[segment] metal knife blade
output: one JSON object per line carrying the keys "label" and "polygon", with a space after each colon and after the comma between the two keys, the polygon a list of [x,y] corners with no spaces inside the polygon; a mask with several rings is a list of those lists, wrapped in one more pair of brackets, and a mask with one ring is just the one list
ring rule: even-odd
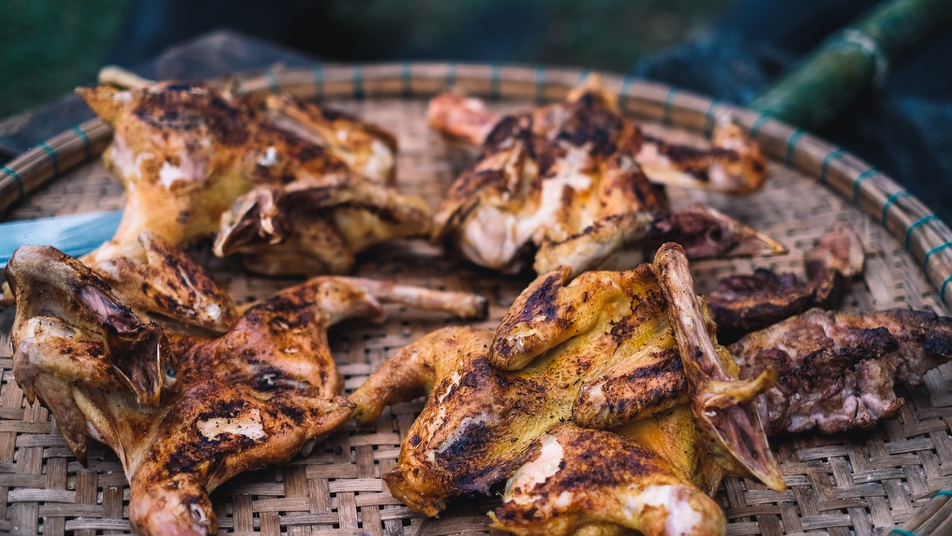
{"label": "metal knife blade", "polygon": [[72,256],[78,256],[88,253],[113,237],[122,215],[122,211],[84,213],[0,223],[0,268],[4,267],[16,249],[24,245],[50,245]]}

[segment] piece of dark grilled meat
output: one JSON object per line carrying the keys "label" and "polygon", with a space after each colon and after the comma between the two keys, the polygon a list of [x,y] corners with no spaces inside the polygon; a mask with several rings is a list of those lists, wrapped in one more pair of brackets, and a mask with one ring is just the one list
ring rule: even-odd
{"label": "piece of dark grilled meat", "polygon": [[751,275],[731,275],[720,280],[715,290],[707,295],[707,301],[717,324],[719,341],[727,345],[745,334],[764,328],[814,307],[833,309],[838,306],[851,279],[862,273],[864,262],[864,252],[860,238],[844,221],[836,224],[824,233],[813,248],[804,255],[805,280],[792,273],[778,273],[759,267]]}

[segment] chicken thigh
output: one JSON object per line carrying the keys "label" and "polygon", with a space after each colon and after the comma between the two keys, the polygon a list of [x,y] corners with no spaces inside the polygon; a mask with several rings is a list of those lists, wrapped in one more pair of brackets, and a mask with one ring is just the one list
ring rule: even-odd
{"label": "chicken thigh", "polygon": [[112,289],[83,264],[48,246],[20,247],[5,270],[16,299],[16,315],[12,333],[14,374],[30,402],[38,399],[50,409],[70,449],[83,460],[88,436],[105,443],[118,454],[131,485],[129,518],[139,534],[215,535],[216,519],[208,494],[226,480],[242,472],[290,459],[306,444],[327,435],[350,417],[354,406],[341,395],[343,380],[336,368],[327,343],[327,328],[347,318],[384,319],[381,302],[393,302],[471,317],[485,316],[486,302],[471,294],[433,291],[372,280],[331,276],[314,278],[252,305],[224,334],[188,334],[167,330],[143,319],[117,298]]}
{"label": "chicken thigh", "polygon": [[[481,144],[482,157],[453,184],[435,216],[434,238],[478,265],[507,272],[518,271],[529,261],[539,275],[560,266],[570,266],[574,275],[596,267],[620,250],[656,247],[667,240],[681,242],[692,258],[731,255],[773,254],[786,251],[781,245],[725,215],[706,207],[670,212],[662,192],[648,181],[647,169],[659,169],[664,161],[669,172],[684,164],[679,176],[691,171],[705,186],[728,181],[727,163],[746,168],[739,186],[723,186],[729,190],[745,192],[757,188],[765,176],[765,160],[759,149],[731,125],[723,128],[731,133],[714,136],[725,145],[706,152],[675,148],[646,137],[634,123],[619,113],[615,102],[596,81],[573,92],[567,102],[501,118],[474,109],[471,101],[455,95],[443,95],[431,101],[430,121],[438,130]],[[644,156],[647,151],[655,155],[647,161]],[[646,169],[649,160],[655,167]]]}
{"label": "chicken thigh", "polygon": [[90,265],[119,256],[141,259],[137,238],[146,229],[181,248],[218,232],[215,252],[218,256],[242,253],[249,268],[268,274],[345,273],[352,267],[354,254],[383,241],[410,236],[423,236],[429,232],[430,210],[420,197],[399,195],[393,188],[395,138],[378,127],[300,99],[273,95],[264,99],[220,91],[208,86],[166,82],[128,90],[104,86],[76,90],[96,112],[115,128],[114,140],[104,154],[105,164],[125,183],[127,195],[123,218],[113,239],[84,259]]}

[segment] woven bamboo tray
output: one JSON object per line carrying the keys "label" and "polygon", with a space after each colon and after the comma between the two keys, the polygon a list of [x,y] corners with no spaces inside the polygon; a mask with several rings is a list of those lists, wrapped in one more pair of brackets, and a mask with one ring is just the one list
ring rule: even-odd
{"label": "woven bamboo tray", "polygon": [[[913,196],[857,158],[803,132],[745,110],[734,109],[707,98],[631,78],[603,75],[608,88],[619,91],[621,107],[653,132],[678,142],[702,143],[719,113],[730,110],[772,158],[764,190],[743,199],[694,191],[668,189],[675,208],[702,201],[770,234],[792,249],[790,255],[768,259],[695,262],[692,267],[700,293],[711,289],[720,276],[761,266],[802,274],[802,254],[831,223],[847,219],[860,233],[868,253],[865,277],[853,285],[843,307],[854,311],[906,306],[948,314],[952,295],[945,290],[952,278],[952,231]],[[728,478],[716,498],[726,508],[729,535],[832,534],[841,536],[883,534],[948,498],[935,492],[949,488],[952,472],[952,369],[947,365],[928,373],[926,388],[905,395],[907,403],[900,416],[867,433],[831,436],[808,434],[773,441],[789,489],[779,494],[746,479]],[[390,535],[495,534],[484,514],[494,504],[492,496],[457,499],[439,520],[424,519],[396,501],[379,478],[395,464],[402,438],[423,404],[421,400],[392,406],[372,426],[349,426],[319,445],[311,456],[235,478],[213,494],[222,533],[276,535]],[[495,110],[513,110],[560,99],[588,73],[579,70],[481,65],[404,63],[380,65],[320,66],[304,70],[270,70],[237,78],[241,91],[285,91],[312,96],[379,123],[395,132],[401,143],[397,174],[403,191],[420,195],[436,206],[448,185],[473,159],[475,152],[442,139],[425,125],[426,99],[451,84],[488,99]],[[28,405],[13,377],[9,333],[14,311],[0,310],[0,533],[59,535],[125,534],[131,531],[127,518],[129,489],[119,462],[108,448],[93,444],[85,467],[71,455],[45,408]],[[97,160],[112,132],[101,121],[93,119],[44,143],[0,169],[0,208],[9,220],[123,207],[123,189]],[[444,257],[427,243],[411,241],[380,248],[359,259],[357,274],[437,288],[473,290],[488,297],[492,313],[484,325],[493,328],[528,279],[502,276]],[[331,332],[332,350],[350,391],[395,350],[450,321],[444,317],[394,308],[388,321],[380,325],[346,324]],[[249,277],[234,261],[211,258],[206,249],[194,253],[244,303],[296,282]]]}

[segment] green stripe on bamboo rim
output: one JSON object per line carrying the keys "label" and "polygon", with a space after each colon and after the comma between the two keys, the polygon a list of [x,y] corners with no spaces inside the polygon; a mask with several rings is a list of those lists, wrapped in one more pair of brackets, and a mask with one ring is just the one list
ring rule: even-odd
{"label": "green stripe on bamboo rim", "polygon": [[363,84],[363,75],[362,68],[359,64],[352,67],[352,94],[355,99],[360,100],[364,100],[365,94]]}
{"label": "green stripe on bamboo rim", "polygon": [[751,126],[749,130],[749,137],[753,138],[757,138],[759,136],[760,130],[767,121],[771,119],[769,116],[762,114],[758,116],[758,117]]}
{"label": "green stripe on bamboo rim", "polygon": [[[952,497],[952,490],[938,490],[931,498],[931,499],[935,499],[937,497],[943,496],[947,496]],[[952,278],[952,276],[949,277]]]}
{"label": "green stripe on bamboo rim", "polygon": [[630,96],[630,88],[633,81],[632,77],[626,74],[622,79],[618,92],[619,104],[619,109],[623,111],[627,110],[628,103]]}
{"label": "green stripe on bamboo rim", "polygon": [[585,82],[589,77],[591,73],[591,71],[587,69],[580,69],[579,72],[577,83],[579,85]]}
{"label": "green stripe on bamboo rim", "polygon": [[901,190],[896,192],[889,197],[884,204],[882,211],[881,218],[881,226],[886,227],[888,212],[891,207],[895,202],[899,198],[908,196],[912,195],[908,191],[904,190]]}
{"label": "green stripe on bamboo rim", "polygon": [[323,64],[319,63],[312,68],[312,76],[315,87],[315,93],[314,97],[318,99],[323,99],[325,91],[324,85],[325,85]]}
{"label": "green stripe on bamboo rim", "polygon": [[44,141],[38,144],[39,147],[45,151],[50,158],[53,168],[53,172],[55,176],[60,174],[59,158],[55,149],[46,142]]}
{"label": "green stripe on bamboo rim", "polygon": [[455,86],[456,80],[456,64],[451,62],[446,64],[447,69],[444,80],[445,87],[449,88]]}
{"label": "green stripe on bamboo rim", "polygon": [[242,80],[240,76],[236,76],[231,79],[232,89],[233,94],[237,96],[242,94],[244,90],[242,86]]}
{"label": "green stripe on bamboo rim", "polygon": [[785,167],[791,167],[792,160],[795,152],[796,145],[805,133],[803,130],[798,128],[791,135],[788,139],[786,148],[785,163]]}
{"label": "green stripe on bamboo rim", "polygon": [[944,281],[940,289],[940,300],[944,301],[945,299],[945,293],[948,285],[952,279],[952,274],[950,274]]}
{"label": "green stripe on bamboo rim", "polygon": [[902,536],[920,536],[915,533],[901,529],[897,528],[890,530],[890,534],[894,534],[892,533],[898,534]]}
{"label": "green stripe on bamboo rim", "polygon": [[501,68],[499,64],[495,63],[490,65],[490,81],[489,100],[500,100],[500,88]]}
{"label": "green stripe on bamboo rim", "polygon": [[677,88],[669,87],[663,102],[662,121],[662,125],[669,126],[671,123],[671,109],[673,105],[673,101],[678,92]]}
{"label": "green stripe on bamboo rim", "polygon": [[907,251],[909,250],[909,245],[911,236],[913,231],[919,227],[931,221],[938,220],[938,216],[934,214],[931,214],[924,216],[919,219],[911,224],[907,229],[905,236],[904,243],[904,250]]}
{"label": "green stripe on bamboo rim", "polygon": [[24,185],[21,177],[18,172],[13,169],[9,167],[4,165],[0,165],[0,171],[14,178],[17,185],[18,195],[17,202],[23,199],[25,195]]}
{"label": "green stripe on bamboo rim", "polygon": [[827,177],[830,164],[834,161],[844,156],[845,152],[842,148],[835,148],[825,155],[824,159],[823,159],[819,176],[819,182],[825,185],[828,181]]}
{"label": "green stripe on bamboo rim", "polygon": [[401,62],[401,77],[400,81],[401,85],[401,95],[403,98],[407,98],[412,95],[412,68],[410,62]]}
{"label": "green stripe on bamboo rim", "polygon": [[852,202],[855,206],[857,203],[860,186],[865,180],[874,175],[878,173],[878,169],[871,167],[861,173],[855,178],[853,182],[852,195]]}
{"label": "green stripe on bamboo rim", "polygon": [[534,79],[535,85],[534,93],[535,104],[542,104],[545,100],[546,78],[546,68],[543,66],[538,66],[535,68]]}
{"label": "green stripe on bamboo rim", "polygon": [[87,133],[83,130],[81,126],[77,125],[77,126],[72,127],[71,131],[77,135],[83,142],[84,158],[87,161],[92,159],[91,148],[91,143]]}
{"label": "green stripe on bamboo rim", "polygon": [[925,254],[922,265],[922,269],[923,273],[928,274],[928,263],[932,255],[949,247],[952,246],[952,242],[946,242],[946,243],[936,246],[931,249]]}
{"label": "green stripe on bamboo rim", "polygon": [[276,74],[273,69],[269,67],[265,72],[264,76],[267,81],[269,90],[272,94],[276,94],[281,92],[281,88],[278,80]]}
{"label": "green stripe on bamboo rim", "polygon": [[716,125],[716,114],[714,113],[717,107],[722,103],[717,99],[712,99],[709,104],[705,113],[705,121],[702,132],[705,138],[711,138],[713,133],[714,128]]}

